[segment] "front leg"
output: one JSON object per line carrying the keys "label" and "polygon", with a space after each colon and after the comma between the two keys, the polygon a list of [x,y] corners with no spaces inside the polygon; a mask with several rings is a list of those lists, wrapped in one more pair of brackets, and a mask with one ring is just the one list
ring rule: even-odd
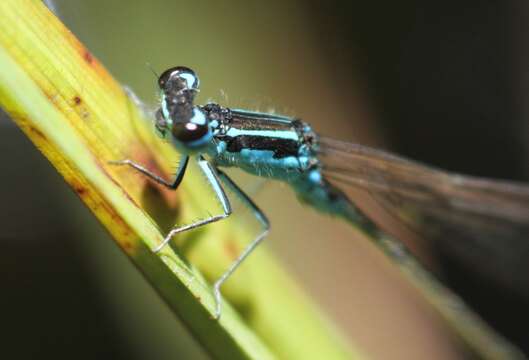
{"label": "front leg", "polygon": [[112,165],[125,165],[130,167],[146,176],[157,183],[162,185],[172,190],[176,190],[183,178],[188,164],[189,159],[189,155],[184,155],[181,159],[179,164],[175,178],[173,182],[169,182],[158,175],[150,171],[143,166],[137,163],[132,160],[128,159],[113,161],[107,162]]}

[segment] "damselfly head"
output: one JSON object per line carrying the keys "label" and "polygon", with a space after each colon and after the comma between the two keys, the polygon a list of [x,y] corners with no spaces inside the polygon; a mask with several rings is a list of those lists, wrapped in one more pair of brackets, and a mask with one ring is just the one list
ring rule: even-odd
{"label": "damselfly head", "polygon": [[186,67],[179,66],[168,69],[161,74],[158,79],[158,83],[161,93],[161,109],[165,118],[177,122],[187,122],[192,117],[192,113],[194,98],[198,90],[199,84],[199,80],[194,71]]}
{"label": "damselfly head", "polygon": [[166,94],[177,93],[187,91],[198,92],[199,86],[199,79],[193,70],[189,68],[182,66],[178,66],[169,69],[163,72],[158,79],[158,83],[160,90]]}
{"label": "damselfly head", "polygon": [[158,84],[161,91],[161,107],[157,114],[155,126],[159,134],[165,138],[169,138],[183,153],[191,153],[199,151],[208,145],[213,136],[207,115],[201,108],[193,104],[194,96],[198,90],[199,84],[199,80],[194,71],[186,67],[178,66],[169,69],[162,73],[158,80]]}

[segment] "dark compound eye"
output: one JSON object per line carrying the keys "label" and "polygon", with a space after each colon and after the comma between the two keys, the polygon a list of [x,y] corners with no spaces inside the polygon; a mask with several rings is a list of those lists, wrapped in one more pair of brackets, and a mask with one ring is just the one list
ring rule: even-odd
{"label": "dark compound eye", "polygon": [[192,90],[198,90],[199,86],[199,80],[197,76],[193,70],[189,68],[180,66],[168,69],[159,76],[158,83],[161,90],[168,91],[172,90],[177,91],[185,89]]}
{"label": "dark compound eye", "polygon": [[191,122],[187,122],[185,123],[177,123],[173,124],[172,131],[173,136],[179,141],[185,144],[186,143],[194,142],[204,138],[208,135],[209,129],[207,124],[202,125]]}

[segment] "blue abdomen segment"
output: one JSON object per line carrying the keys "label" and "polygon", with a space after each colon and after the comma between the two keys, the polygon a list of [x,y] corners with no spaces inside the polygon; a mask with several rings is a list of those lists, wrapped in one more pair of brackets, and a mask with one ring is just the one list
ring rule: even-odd
{"label": "blue abdomen segment", "polygon": [[306,176],[301,177],[296,181],[292,183],[292,185],[297,194],[300,201],[309,205],[324,213],[342,218],[356,227],[360,227],[365,230],[375,231],[376,229],[373,223],[359,211],[359,210],[341,191],[330,184],[324,179],[321,173],[321,168],[313,169],[306,173]]}
{"label": "blue abdomen segment", "polygon": [[339,212],[342,205],[342,199],[346,198],[338,191],[334,191],[334,188],[327,184],[323,177],[319,168],[316,168],[309,171],[292,184],[293,187],[301,201],[310,205],[318,209],[323,212],[331,213],[335,213]]}

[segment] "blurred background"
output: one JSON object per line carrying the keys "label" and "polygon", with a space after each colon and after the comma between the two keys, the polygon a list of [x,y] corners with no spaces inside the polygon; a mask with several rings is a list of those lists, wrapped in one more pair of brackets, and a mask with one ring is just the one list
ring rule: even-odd
{"label": "blurred background", "polygon": [[[367,1],[270,1],[84,0],[59,0],[52,2],[59,16],[116,78],[133,89],[148,104],[156,105],[156,81],[146,62],[159,72],[170,66],[185,65],[196,70],[202,81],[199,102],[216,101],[226,106],[294,115],[308,121],[321,134],[388,150],[450,170],[476,175],[523,181],[529,180],[528,64],[528,41],[529,5],[522,1]],[[5,249],[0,254],[1,308],[3,351],[9,358],[26,359],[41,357],[91,359],[99,356],[117,359],[205,359],[209,358],[177,320],[53,169],[3,113],[0,117],[0,197],[10,208],[0,213],[0,237]],[[373,359],[443,359],[465,357],[456,339],[451,338],[435,313],[373,248],[354,238],[348,226],[302,207],[285,185],[269,182],[254,198],[270,217],[273,229],[267,245],[352,341]],[[444,277],[496,328],[527,351],[529,342],[527,300],[490,288],[431,253]],[[250,189],[256,179],[230,170],[243,188]]]}

